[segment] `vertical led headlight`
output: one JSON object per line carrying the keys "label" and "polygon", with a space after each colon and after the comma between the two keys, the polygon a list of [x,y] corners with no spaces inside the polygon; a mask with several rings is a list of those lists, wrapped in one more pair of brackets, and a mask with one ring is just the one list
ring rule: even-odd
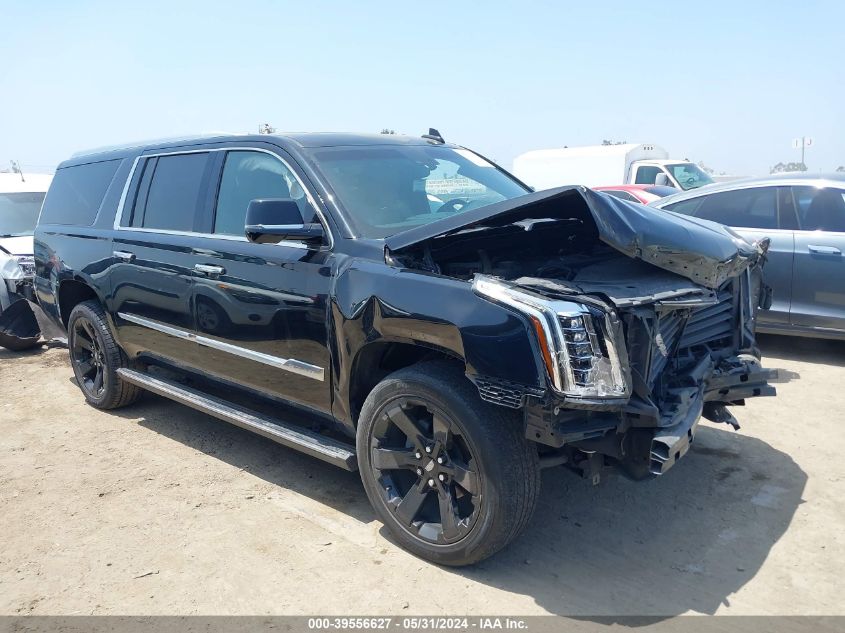
{"label": "vertical led headlight", "polygon": [[619,325],[614,316],[602,313],[575,302],[549,300],[543,297],[527,293],[490,277],[477,274],[473,282],[473,289],[477,294],[514,308],[527,315],[532,323],[537,341],[552,385],[556,391],[573,398],[627,398],[630,394],[629,383],[622,368],[618,343]]}

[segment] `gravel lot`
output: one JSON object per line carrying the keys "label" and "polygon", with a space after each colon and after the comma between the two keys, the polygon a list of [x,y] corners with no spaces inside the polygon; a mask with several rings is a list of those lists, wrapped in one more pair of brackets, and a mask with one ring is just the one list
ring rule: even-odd
{"label": "gravel lot", "polygon": [[442,569],[412,557],[393,544],[372,513],[357,477],[150,394],[128,409],[106,414],[87,406],[73,381],[64,348],[46,348],[17,356],[0,349],[0,614],[461,614],[670,615],[686,613],[775,614],[842,614],[845,512],[845,343],[761,336],[767,366],[783,368],[789,377],[777,398],[759,399],[736,412],[742,431],[703,422],[693,448],[680,464],[657,481],[636,484],[610,473],[597,488],[561,468],[545,471],[540,506],[528,531],[507,551],[471,569]]}

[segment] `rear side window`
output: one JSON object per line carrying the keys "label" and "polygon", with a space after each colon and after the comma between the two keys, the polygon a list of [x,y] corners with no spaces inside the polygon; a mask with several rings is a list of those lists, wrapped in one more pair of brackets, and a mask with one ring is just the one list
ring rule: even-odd
{"label": "rear side window", "polygon": [[193,229],[203,189],[203,182],[208,162],[208,153],[191,153],[156,157],[146,160],[139,186],[131,221],[131,226],[162,230],[181,231],[189,231]]}
{"label": "rear side window", "polygon": [[776,188],[772,187],[743,189],[713,194],[705,197],[696,214],[697,217],[734,227],[769,229],[779,229],[777,211]]}
{"label": "rear side window", "polygon": [[51,185],[42,210],[40,222],[46,224],[89,226],[93,224],[108,188],[113,179],[121,160],[112,160],[62,168],[57,171]]}
{"label": "rear side window", "polygon": [[845,190],[830,188],[819,188],[808,186],[797,186],[793,188],[795,201],[800,219],[801,230],[813,231],[817,230],[839,232],[845,232]]}

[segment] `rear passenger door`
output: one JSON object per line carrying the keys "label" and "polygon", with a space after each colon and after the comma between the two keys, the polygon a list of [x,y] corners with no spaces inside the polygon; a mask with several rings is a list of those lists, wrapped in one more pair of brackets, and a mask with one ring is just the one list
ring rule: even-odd
{"label": "rear passenger door", "polygon": [[196,366],[201,363],[196,344],[190,340],[194,331],[194,317],[191,305],[194,266],[200,261],[194,250],[196,230],[200,219],[210,203],[209,184],[213,170],[212,153],[201,151],[143,155],[137,161],[113,237],[113,261],[109,270],[112,292],[109,309],[115,317],[117,333],[122,345],[130,355],[147,353],[176,364]]}
{"label": "rear passenger door", "polygon": [[845,190],[829,187],[796,186],[792,188],[801,228],[795,232],[795,252],[792,315],[792,324],[805,327],[845,329]]}
{"label": "rear passenger door", "polygon": [[752,242],[768,237],[771,241],[768,258],[763,270],[764,283],[773,289],[772,307],[768,310],[760,311],[758,317],[760,325],[771,324],[789,324],[792,288],[794,237],[794,211],[783,202],[790,199],[788,187],[756,187],[716,193],[669,205],[668,209],[730,226],[748,240]]}
{"label": "rear passenger door", "polygon": [[194,273],[194,304],[197,340],[204,346],[204,370],[220,378],[327,413],[330,407],[327,301],[331,280],[331,253],[327,244],[308,246],[301,242],[285,241],[278,244],[259,244],[248,242],[244,236],[245,216],[250,200],[264,198],[291,198],[296,200],[305,222],[319,222],[313,202],[306,193],[304,175],[296,171],[294,161],[280,150],[271,151],[254,148],[233,148],[220,152],[219,168],[212,186],[217,195],[203,222],[202,233],[193,244],[194,252],[200,259]]}

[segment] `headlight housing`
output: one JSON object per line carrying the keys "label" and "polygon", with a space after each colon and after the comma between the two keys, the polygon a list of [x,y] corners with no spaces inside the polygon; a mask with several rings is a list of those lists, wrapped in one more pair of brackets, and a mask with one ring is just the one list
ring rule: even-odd
{"label": "headlight housing", "polygon": [[615,314],[603,312],[576,302],[550,300],[521,290],[489,277],[478,275],[473,279],[473,289],[477,294],[517,309],[528,317],[532,323],[549,377],[554,390],[570,398],[593,399],[617,399],[630,397],[630,383],[622,361],[626,356],[621,337],[621,326]]}

